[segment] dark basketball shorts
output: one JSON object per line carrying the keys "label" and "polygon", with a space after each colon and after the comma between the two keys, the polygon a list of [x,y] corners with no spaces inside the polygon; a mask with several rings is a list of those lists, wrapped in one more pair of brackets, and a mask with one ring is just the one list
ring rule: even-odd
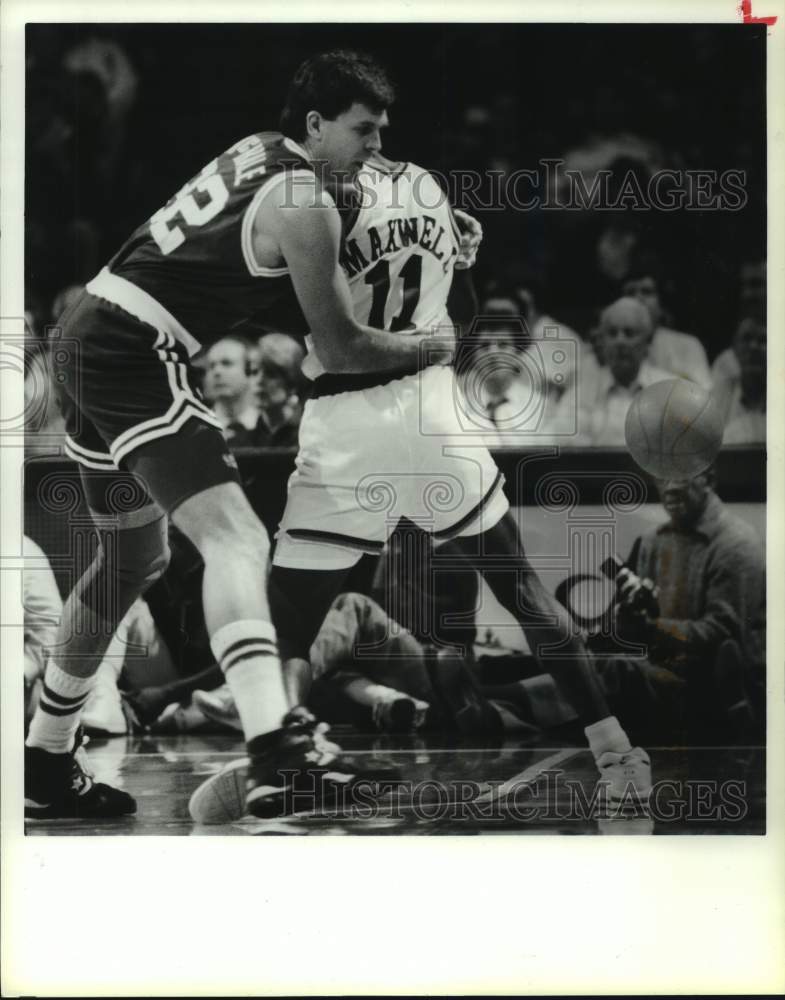
{"label": "dark basketball shorts", "polygon": [[186,499],[216,484],[238,480],[236,461],[228,449],[217,418],[199,396],[185,347],[168,331],[154,327],[113,303],[85,290],[62,318],[62,337],[69,349],[55,353],[61,360],[53,362],[53,373],[66,425],[65,452],[81,466],[83,481],[88,487],[92,472],[105,483],[107,472],[131,473],[142,483],[146,492],[168,513]]}

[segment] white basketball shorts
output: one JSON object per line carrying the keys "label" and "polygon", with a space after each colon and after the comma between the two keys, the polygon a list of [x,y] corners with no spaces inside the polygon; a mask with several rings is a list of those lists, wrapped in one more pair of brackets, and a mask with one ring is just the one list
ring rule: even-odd
{"label": "white basketball shorts", "polygon": [[289,480],[287,504],[278,533],[274,564],[291,568],[336,569],[353,565],[363,553],[380,553],[402,516],[432,534],[436,542],[459,536],[478,534],[494,526],[510,507],[502,489],[504,480],[481,439],[463,429],[457,397],[458,389],[452,368],[435,366],[382,385],[310,399],[304,406],[296,467]]}

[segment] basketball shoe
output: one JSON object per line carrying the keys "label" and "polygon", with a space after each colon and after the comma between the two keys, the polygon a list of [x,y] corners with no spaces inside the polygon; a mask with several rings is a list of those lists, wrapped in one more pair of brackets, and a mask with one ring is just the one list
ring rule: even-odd
{"label": "basketball shoe", "polygon": [[84,819],[116,818],[136,813],[136,801],[125,792],[94,780],[84,749],[87,740],[81,727],[76,734],[73,751],[63,754],[53,753],[34,747],[25,747],[25,817],[29,819],[61,819],[65,818]]}
{"label": "basketball shoe", "polygon": [[360,783],[369,785],[372,791],[382,791],[385,785],[396,783],[401,776],[397,768],[384,764],[367,766],[342,753],[340,747],[324,738],[329,726],[318,722],[305,708],[297,707],[288,713],[280,730],[252,739],[248,744],[249,755],[228,765],[201,785],[193,794],[189,802],[189,812],[194,822],[208,824],[232,822],[248,813],[259,818],[269,818],[344,804],[350,805],[349,793]]}
{"label": "basketball shoe", "polygon": [[375,702],[372,708],[372,718],[375,728],[384,732],[397,733],[403,733],[417,731],[423,727],[429,707],[428,703],[405,695],[400,696]]}
{"label": "basketball shoe", "polygon": [[650,759],[647,753],[639,746],[621,753],[606,751],[595,760],[601,776],[600,781],[606,784],[608,797],[611,803],[638,802],[648,802],[652,789],[652,783]]}

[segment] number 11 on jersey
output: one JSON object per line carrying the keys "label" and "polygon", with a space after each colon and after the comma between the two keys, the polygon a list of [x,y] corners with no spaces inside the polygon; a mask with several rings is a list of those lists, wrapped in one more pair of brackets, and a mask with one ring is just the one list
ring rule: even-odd
{"label": "number 11 on jersey", "polygon": [[[399,278],[403,279],[403,301],[400,313],[392,319],[389,328],[392,333],[408,329],[415,329],[411,320],[420,298],[422,271],[422,255],[413,253],[406,261],[399,273]],[[384,330],[385,310],[390,291],[390,274],[389,261],[381,259],[365,276],[365,283],[371,285],[373,289],[372,301],[368,321],[369,326]]]}

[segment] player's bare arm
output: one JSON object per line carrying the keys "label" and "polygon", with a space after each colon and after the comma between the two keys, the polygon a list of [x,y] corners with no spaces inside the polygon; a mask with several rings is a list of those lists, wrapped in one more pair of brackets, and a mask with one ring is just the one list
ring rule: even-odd
{"label": "player's bare arm", "polygon": [[474,283],[472,271],[483,236],[482,226],[474,217],[458,209],[452,209],[460,234],[460,248],[456,263],[447,303],[449,314],[457,329],[459,340],[466,336],[478,314],[479,302]]}
{"label": "player's bare arm", "polygon": [[254,224],[254,251],[260,263],[279,267],[282,260],[286,262],[299,301],[311,330],[316,352],[327,371],[341,373],[393,370],[412,367],[421,364],[423,342],[430,337],[428,333],[403,336],[359,324],[353,319],[351,295],[339,262],[341,227],[340,217],[331,196],[320,188],[315,178],[311,184],[306,178],[298,178],[296,183],[281,188],[281,197],[269,199],[261,205]]}

